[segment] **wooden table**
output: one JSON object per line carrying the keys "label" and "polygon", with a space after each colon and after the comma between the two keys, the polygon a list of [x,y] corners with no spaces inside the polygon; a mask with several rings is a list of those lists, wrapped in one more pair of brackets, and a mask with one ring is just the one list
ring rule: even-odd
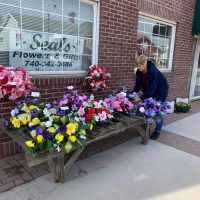
{"label": "wooden table", "polygon": [[[54,179],[54,182],[64,182],[64,171],[66,175],[67,173],[71,167],[75,162],[86,146],[90,144],[95,142],[117,134],[121,133],[130,128],[134,128],[138,132],[142,139],[141,143],[146,145],[147,143],[148,145],[149,131],[149,126],[146,124],[144,124],[143,119],[139,118],[135,118],[122,115],[121,116],[115,117],[113,121],[110,125],[106,127],[102,127],[96,130],[94,130],[96,137],[87,140],[86,144],[81,150],[79,149],[73,149],[73,150],[67,157],[66,161],[64,157],[66,153],[67,154],[63,148],[59,153],[57,152],[47,152],[38,154],[35,156],[28,154],[25,155],[25,158],[29,167],[34,166],[47,161]],[[26,140],[31,139],[25,135],[15,130],[8,130],[2,126],[1,125],[1,130],[11,137],[14,141],[20,145],[23,149],[26,149],[25,142]]]}

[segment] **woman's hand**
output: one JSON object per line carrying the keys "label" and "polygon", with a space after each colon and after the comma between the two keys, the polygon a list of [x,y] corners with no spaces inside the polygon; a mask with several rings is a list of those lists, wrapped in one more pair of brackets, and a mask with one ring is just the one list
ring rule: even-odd
{"label": "woman's hand", "polygon": [[138,104],[141,100],[142,99],[138,98],[134,100],[133,103]]}

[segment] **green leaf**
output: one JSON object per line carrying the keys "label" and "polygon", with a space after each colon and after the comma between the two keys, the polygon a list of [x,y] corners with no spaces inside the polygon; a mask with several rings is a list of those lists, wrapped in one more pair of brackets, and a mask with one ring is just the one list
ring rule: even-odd
{"label": "green leaf", "polygon": [[82,149],[83,147],[83,145],[80,140],[76,139],[76,141],[81,147]]}
{"label": "green leaf", "polygon": [[61,120],[63,125],[65,125],[66,124],[68,120],[67,116],[64,116],[59,119]]}
{"label": "green leaf", "polygon": [[70,152],[72,148],[72,144],[68,141],[65,145],[65,149],[68,154]]}

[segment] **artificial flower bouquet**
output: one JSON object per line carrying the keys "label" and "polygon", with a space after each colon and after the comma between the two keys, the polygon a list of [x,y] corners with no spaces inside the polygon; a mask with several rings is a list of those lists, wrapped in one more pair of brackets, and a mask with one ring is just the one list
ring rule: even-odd
{"label": "artificial flower bouquet", "polygon": [[175,104],[175,108],[177,112],[180,112],[185,113],[189,111],[191,107],[191,104],[189,103],[180,102],[176,102]]}
{"label": "artificial flower bouquet", "polygon": [[18,99],[23,96],[27,96],[35,89],[32,82],[28,72],[21,68],[18,69],[14,67],[6,67],[1,65],[0,68],[0,99],[1,99],[7,96],[10,100],[14,100]]}
{"label": "artificial flower bouquet", "polygon": [[153,98],[149,98],[140,102],[139,104],[135,105],[134,104],[133,112],[130,114],[134,114],[134,116],[140,116],[144,118],[144,122],[149,124],[150,125],[155,122],[159,122],[161,120],[166,116],[167,112],[167,110],[169,107],[166,102],[163,102],[157,101]]}
{"label": "artificial flower bouquet", "polygon": [[30,153],[35,154],[41,151],[51,151],[55,150],[59,152],[63,147],[64,147],[67,152],[70,152],[74,146],[81,147],[86,139],[86,127],[82,124],[73,118],[73,111],[68,109],[67,107],[60,107],[54,102],[53,104],[49,103],[45,103],[37,99],[30,98],[26,98],[24,101],[18,102],[16,107],[11,111],[11,117],[5,121],[4,125],[9,129],[19,129],[18,134],[26,134],[29,138],[26,142],[27,151]]}
{"label": "artificial flower bouquet", "polygon": [[107,105],[107,106],[112,113],[113,111],[113,115],[114,114],[121,112],[124,113],[128,113],[132,110],[134,105],[133,104],[130,100],[130,98],[128,93],[125,89],[121,89],[117,91],[114,91],[112,95],[109,96],[109,98],[107,98],[104,100],[104,104]]}
{"label": "artificial flower bouquet", "polygon": [[75,91],[72,86],[67,89],[66,93],[60,101],[60,106],[65,106],[72,110],[74,114],[74,119],[78,122],[87,127],[87,130],[91,130],[92,126],[104,123],[109,123],[110,121],[113,117],[112,112],[108,109],[107,105],[103,103],[103,100],[95,101],[93,95],[90,95],[90,97],[88,97]]}
{"label": "artificial flower bouquet", "polygon": [[110,73],[107,73],[107,68],[105,67],[101,68],[101,67],[94,64],[90,66],[88,71],[85,72],[85,74],[86,76],[84,81],[83,84],[84,87],[89,88],[94,92],[95,91],[101,90],[105,90],[106,87],[107,89],[106,80],[112,77]]}

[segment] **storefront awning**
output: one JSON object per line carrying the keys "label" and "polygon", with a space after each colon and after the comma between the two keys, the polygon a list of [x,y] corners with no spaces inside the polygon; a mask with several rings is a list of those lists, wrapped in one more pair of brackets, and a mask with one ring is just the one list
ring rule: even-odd
{"label": "storefront awning", "polygon": [[200,37],[200,0],[196,0],[196,4],[194,16],[193,23],[193,27],[192,31],[193,35],[199,35]]}

